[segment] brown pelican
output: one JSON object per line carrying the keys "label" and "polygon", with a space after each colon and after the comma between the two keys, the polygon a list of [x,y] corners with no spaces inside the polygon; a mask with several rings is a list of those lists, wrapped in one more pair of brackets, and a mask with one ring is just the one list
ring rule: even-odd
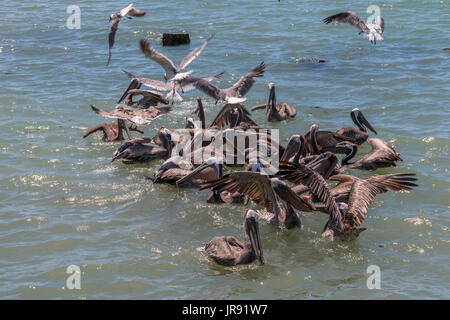
{"label": "brown pelican", "polygon": [[233,86],[226,89],[221,89],[212,84],[204,79],[200,79],[192,83],[196,89],[202,92],[212,98],[216,100],[216,104],[220,99],[229,103],[239,103],[245,101],[245,98],[243,98],[251,89],[255,81],[253,78],[258,77],[262,77],[265,70],[265,65],[263,61],[258,66],[248,73],[240,78]]}
{"label": "brown pelican", "polygon": [[[199,77],[188,77],[180,80],[174,81],[166,81],[168,82],[161,81],[139,76],[136,76],[124,70],[121,70],[125,73],[132,79],[136,80],[146,86],[154,89],[160,91],[167,92],[165,98],[172,101],[172,103],[175,101],[181,101],[183,100],[178,91],[186,92],[195,89],[193,83],[199,80]],[[224,72],[222,72],[214,76],[204,78],[200,78],[205,81],[209,82],[213,80],[218,79],[222,76]]]}
{"label": "brown pelican", "polygon": [[[201,183],[205,183],[207,182],[216,180],[222,177],[222,173],[223,167],[221,163],[219,163],[218,159],[214,157],[207,158],[208,159],[195,169],[181,177],[175,182],[177,186],[181,185],[185,183],[192,185],[198,186],[197,181]],[[191,182],[196,181],[195,184]]]}
{"label": "brown pelican", "polygon": [[[114,123],[103,123],[89,129],[84,132],[83,137],[84,138],[95,132],[100,130],[103,132],[103,136],[102,140],[110,142],[124,140],[123,133],[123,129],[122,122],[119,118],[120,123],[112,122]],[[127,128],[131,131],[136,131],[142,134],[145,132],[135,126],[131,125]]]}
{"label": "brown pelican", "polygon": [[[326,152],[319,155],[312,157],[305,162],[299,161],[293,163],[298,163],[306,166],[321,175],[324,179],[328,179],[330,177],[338,162],[338,160],[335,154],[331,152]],[[291,189],[298,195],[300,195],[310,190],[308,186],[302,184],[298,184]],[[285,162],[282,159],[281,162]]]}
{"label": "brown pelican", "polygon": [[342,172],[349,168],[354,169],[373,170],[384,167],[396,166],[395,161],[403,161],[400,157],[401,154],[396,152],[393,148],[384,141],[380,139],[376,138],[372,138],[367,140],[372,147],[371,151],[358,160],[353,163],[349,163],[343,166],[336,171]]}
{"label": "brown pelican", "polygon": [[352,127],[342,128],[336,131],[336,133],[349,137],[354,138],[356,144],[360,145],[367,140],[368,134],[365,126],[377,135],[376,131],[367,120],[362,113],[358,108],[354,108],[350,113],[352,121],[357,125],[358,129]]}
{"label": "brown pelican", "polygon": [[222,265],[232,266],[240,264],[246,264],[251,263],[257,259],[258,259],[261,265],[264,265],[264,260],[259,233],[258,222],[258,214],[254,211],[250,209],[246,209],[244,217],[244,242],[240,241],[233,236],[214,237],[210,242],[205,245],[205,250],[214,261]]}
{"label": "brown pelican", "polygon": [[109,55],[107,65],[109,65],[111,58],[111,51],[114,44],[115,39],[115,35],[119,26],[120,20],[121,22],[122,17],[127,16],[127,18],[131,19],[132,18],[128,16],[132,16],[139,17],[143,16],[147,13],[146,12],[138,10],[133,7],[133,3],[130,3],[129,5],[110,15],[109,20],[111,23],[111,25],[109,29]]}
{"label": "brown pelican", "polygon": [[193,72],[193,70],[186,72],[179,72],[188,66],[203,50],[207,44],[214,36],[213,34],[200,46],[196,48],[187,55],[180,63],[177,68],[171,60],[162,54],[151,48],[149,42],[144,39],[140,39],[140,47],[145,56],[153,60],[159,64],[165,71],[164,79],[167,81],[170,80],[180,80],[186,77]]}
{"label": "brown pelican", "polygon": [[252,111],[259,109],[264,108],[267,115],[267,121],[280,121],[285,120],[290,117],[292,118],[296,116],[296,110],[288,103],[282,103],[276,102],[275,88],[275,84],[271,81],[268,86],[269,86],[269,93],[267,103],[264,105],[259,105],[252,107]]}
{"label": "brown pelican", "polygon": [[[242,104],[238,103],[226,103],[219,111],[207,127],[208,129],[213,128],[221,129],[228,125],[232,128],[238,127],[242,123],[246,123],[250,126],[258,126],[250,117],[250,113]],[[200,116],[201,109],[199,107],[195,112]]]}
{"label": "brown pelican", "polygon": [[150,107],[146,109],[140,110],[127,109],[119,105],[115,109],[109,110],[102,110],[97,108],[93,105],[91,105],[92,110],[96,113],[104,117],[120,119],[127,120],[137,125],[147,125],[151,123],[151,121],[171,111],[172,107],[171,106],[161,107]]}
{"label": "brown pelican", "polygon": [[355,139],[338,133],[330,131],[320,130],[317,124],[313,124],[308,132],[304,135],[305,139],[306,147],[307,152],[311,154],[319,154],[322,148],[332,146],[337,144],[343,141],[355,142]]}
{"label": "brown pelican", "polygon": [[126,164],[147,162],[151,161],[155,159],[166,159],[170,157],[172,148],[170,132],[166,132],[161,134],[163,138],[164,147],[156,146],[150,146],[144,144],[152,142],[150,138],[139,138],[130,140],[126,142],[115,151],[112,161],[119,160]]}
{"label": "brown pelican", "polygon": [[335,175],[328,178],[329,180],[334,181],[338,181],[337,185],[331,189],[331,193],[337,202],[348,202],[350,193],[355,182],[362,180],[368,183],[381,183],[387,188],[394,191],[407,190],[412,190],[411,186],[416,188],[417,184],[410,182],[418,179],[411,177],[416,175],[413,173],[394,173],[396,174],[376,175],[365,179],[361,179],[354,176],[342,174]]}
{"label": "brown pelican", "polygon": [[[123,101],[128,106],[137,108],[146,109],[151,106],[156,107],[160,103],[168,105],[167,99],[163,98],[161,94],[155,91],[147,90],[142,90],[141,87],[142,83],[135,79],[132,79],[128,87],[118,101],[119,105]],[[137,95],[141,95],[143,97],[137,101],[133,101],[133,97]]]}
{"label": "brown pelican", "polygon": [[[333,194],[328,185],[323,178],[305,165],[288,163],[280,163],[280,170],[277,175],[281,178],[296,183],[302,183],[310,187],[311,193],[326,205],[317,208],[330,214],[330,217],[321,236],[332,238],[336,236],[343,240],[354,240],[366,228],[359,228],[367,213],[370,204],[376,195],[387,192],[389,189],[394,190],[408,190],[416,184],[409,182],[416,180],[411,178],[412,173],[379,176],[366,179],[355,179],[351,185],[348,195],[348,204],[344,202],[337,203]],[[341,176],[333,179],[345,181],[354,179]]]}
{"label": "brown pelican", "polygon": [[[233,172],[223,176],[223,178],[202,185],[201,190],[211,188],[213,192],[216,191],[221,192],[226,190],[232,193],[236,192],[248,196],[258,204],[265,207],[265,209],[256,211],[260,218],[283,229],[288,229],[301,226],[301,221],[295,209],[303,211],[311,211],[315,210],[313,206],[299,197],[283,182],[276,178],[270,178],[266,175],[255,172]],[[279,198],[284,208],[282,209],[279,204]]]}
{"label": "brown pelican", "polygon": [[384,29],[384,20],[381,16],[377,16],[375,24],[367,24],[363,22],[355,12],[351,11],[346,11],[328,17],[323,20],[327,25],[333,21],[337,21],[343,23],[347,23],[355,27],[360,30],[359,34],[364,33],[370,41],[371,43],[376,44],[376,40],[383,40],[382,36]]}

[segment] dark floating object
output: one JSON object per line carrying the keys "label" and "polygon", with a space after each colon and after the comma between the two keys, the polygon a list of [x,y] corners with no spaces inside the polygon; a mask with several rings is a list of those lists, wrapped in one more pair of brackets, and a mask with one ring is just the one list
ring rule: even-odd
{"label": "dark floating object", "polygon": [[174,34],[164,33],[162,38],[162,42],[163,46],[174,46],[188,44],[190,43],[190,39],[189,34]]}
{"label": "dark floating object", "polygon": [[450,51],[450,48],[445,48],[442,50]]}

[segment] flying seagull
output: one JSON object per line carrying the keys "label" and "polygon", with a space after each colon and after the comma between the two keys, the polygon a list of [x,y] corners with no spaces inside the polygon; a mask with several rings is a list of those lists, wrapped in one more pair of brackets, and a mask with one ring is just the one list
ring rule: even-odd
{"label": "flying seagull", "polygon": [[192,70],[185,72],[179,72],[188,66],[203,50],[207,44],[214,36],[213,34],[200,46],[196,48],[187,55],[180,63],[177,68],[171,60],[162,54],[151,48],[149,43],[147,40],[143,39],[140,40],[140,47],[145,56],[153,60],[159,64],[165,71],[165,75],[164,77],[166,81],[171,80],[181,80],[185,78],[194,71]]}
{"label": "flying seagull", "polygon": [[[160,91],[169,92],[165,95],[165,99],[173,101],[181,101],[183,100],[181,96],[178,91],[187,92],[196,88],[192,84],[200,78],[196,77],[188,77],[181,80],[175,82],[173,81],[164,82],[164,81],[155,80],[148,78],[134,75],[129,72],[122,70],[125,73],[132,79],[134,79],[146,86],[154,89]],[[209,82],[222,76],[223,72],[214,76],[203,78],[201,78],[205,81]]]}
{"label": "flying seagull", "polygon": [[204,79],[200,79],[194,82],[193,84],[196,89],[202,92],[217,101],[222,100],[232,104],[240,103],[246,100],[244,97],[250,90],[255,82],[254,77],[263,77],[265,66],[264,62],[261,62],[258,66],[248,73],[243,76],[231,87],[225,89],[221,89],[212,84]]}
{"label": "flying seagull", "polygon": [[122,17],[127,16],[127,18],[131,19],[132,18],[128,16],[132,16],[139,17],[144,16],[147,12],[138,10],[133,7],[133,3],[130,3],[129,5],[110,15],[109,21],[111,22],[112,21],[111,25],[109,29],[109,56],[108,60],[107,65],[109,65],[111,58],[111,51],[114,44],[115,39],[115,35],[119,26],[120,20],[121,22]]}
{"label": "flying seagull", "polygon": [[359,17],[355,12],[351,11],[346,11],[328,17],[323,20],[327,25],[333,21],[350,24],[360,30],[360,34],[364,32],[371,43],[376,44],[376,40],[383,40],[382,35],[384,31],[384,20],[381,16],[377,16],[375,24],[367,24],[359,18]]}

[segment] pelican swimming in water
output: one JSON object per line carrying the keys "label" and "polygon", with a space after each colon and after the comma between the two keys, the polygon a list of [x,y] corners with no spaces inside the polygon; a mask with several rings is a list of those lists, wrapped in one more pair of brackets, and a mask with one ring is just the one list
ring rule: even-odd
{"label": "pelican swimming in water", "polygon": [[170,157],[172,148],[172,144],[170,132],[166,131],[161,133],[161,137],[164,147],[156,146],[145,145],[153,140],[149,138],[139,138],[130,140],[126,142],[115,151],[112,161],[120,160],[124,163],[128,164],[135,163],[142,163],[151,161],[155,159],[166,159]]}
{"label": "pelican swimming in water", "polygon": [[265,65],[263,61],[258,66],[251,71],[240,78],[234,85],[230,87],[225,89],[221,89],[207,81],[200,79],[194,82],[193,83],[194,87],[208,96],[216,100],[216,104],[220,100],[226,101],[228,103],[240,103],[246,100],[244,97],[250,90],[255,82],[254,78],[263,76],[265,69]]}
{"label": "pelican swimming in water", "polygon": [[355,139],[356,144],[360,145],[368,139],[368,135],[366,127],[374,133],[377,134],[376,130],[374,129],[364,116],[362,112],[358,108],[354,108],[350,113],[352,121],[357,125],[358,129],[352,127],[342,128],[336,131],[336,133]]}
{"label": "pelican swimming in water", "polygon": [[[225,190],[231,193],[237,192],[245,195],[249,197],[259,205],[263,206],[265,209],[256,211],[260,218],[283,229],[289,229],[301,226],[301,222],[297,212],[293,209],[309,212],[315,210],[313,206],[298,196],[283,182],[276,178],[270,178],[257,172],[233,172],[223,176],[223,178],[202,185],[201,190],[212,188],[213,193],[215,191],[221,192]],[[280,207],[279,201],[281,201],[283,208]]]}
{"label": "pelican swimming in water", "polygon": [[[258,126],[250,117],[250,113],[242,104],[238,103],[226,103],[217,113],[213,119],[207,127],[207,129],[223,129],[227,124],[231,128],[237,128],[241,123],[245,123],[249,126]],[[195,112],[196,112],[201,120],[201,113],[202,111],[204,116],[203,105],[199,103],[199,106]]]}
{"label": "pelican swimming in water", "polygon": [[[216,180],[222,177],[223,165],[219,162],[217,158],[211,157],[204,162],[194,170],[186,174],[182,177],[176,181],[176,185],[179,186],[185,183],[193,184],[198,187],[198,183],[205,183]],[[191,182],[196,181],[195,184]]]}
{"label": "pelican swimming in water", "polygon": [[203,183],[217,179],[222,176],[222,166],[216,158],[211,157],[200,166],[193,170],[193,166],[191,162],[180,156],[175,156],[170,158],[158,169],[153,177],[147,177],[155,183],[163,183],[174,184],[178,186],[184,185],[191,186],[198,186]]}
{"label": "pelican swimming in water", "polygon": [[351,11],[346,11],[328,17],[323,20],[327,24],[332,23],[330,22],[335,21],[343,23],[347,23],[355,27],[360,30],[359,34],[364,33],[369,40],[372,44],[376,44],[376,40],[383,40],[382,35],[384,31],[384,20],[381,16],[377,16],[375,24],[367,24],[359,18],[359,17],[355,12]]}
{"label": "pelican swimming in water", "polygon": [[[373,177],[366,179],[359,179],[355,177],[341,175],[329,178],[336,180],[350,183],[343,187],[343,191],[333,193],[330,189],[324,178],[305,165],[288,163],[280,163],[280,170],[277,175],[282,179],[290,181],[297,184],[302,183],[310,187],[311,193],[321,202],[326,206],[318,206],[315,208],[330,214],[329,219],[323,231],[322,236],[332,238],[337,237],[343,240],[353,240],[357,238],[360,233],[367,229],[359,227],[367,215],[368,208],[375,197],[379,194],[387,192],[389,189],[394,191],[403,190],[408,190],[417,185],[409,181],[415,181],[412,173],[386,175]],[[335,196],[339,194],[339,200],[346,195],[348,189],[348,203],[336,201]]]}
{"label": "pelican swimming in water", "polygon": [[[118,119],[119,123],[115,122],[111,123],[103,123],[89,129],[84,132],[83,137],[84,138],[97,131],[103,131],[103,136],[102,140],[108,142],[124,140],[123,133],[124,128],[123,127],[123,120]],[[142,134],[145,132],[136,126],[130,125],[127,130],[138,132]]]}
{"label": "pelican swimming in water", "polygon": [[264,108],[267,115],[267,120],[272,122],[273,121],[280,121],[285,120],[289,118],[294,118],[296,115],[296,110],[288,103],[280,103],[276,101],[275,86],[274,82],[270,82],[268,86],[269,86],[269,93],[267,103],[264,105],[259,105],[252,107],[252,111],[259,109]]}
{"label": "pelican swimming in water", "polygon": [[308,132],[304,134],[306,147],[307,152],[311,154],[318,154],[322,152],[322,148],[332,146],[344,141],[348,141],[354,143],[356,139],[331,131],[319,130],[318,124],[313,124]]}
{"label": "pelican swimming in water", "polygon": [[203,78],[195,77],[191,76],[180,80],[174,81],[167,81],[167,82],[156,80],[151,79],[146,77],[136,76],[127,71],[121,70],[125,73],[132,79],[140,82],[141,84],[159,91],[167,92],[164,98],[173,102],[176,101],[181,101],[183,100],[178,91],[187,92],[195,89],[193,84],[200,79],[204,79],[202,80],[208,82],[218,79],[222,76],[224,72],[222,72],[214,76]]}
{"label": "pelican swimming in water", "polygon": [[165,71],[164,79],[167,81],[172,80],[181,80],[185,78],[194,71],[180,72],[184,69],[201,53],[208,43],[214,36],[213,34],[200,46],[196,48],[192,51],[182,60],[178,66],[175,66],[173,62],[168,58],[162,54],[151,48],[149,43],[147,40],[143,39],[140,40],[140,47],[145,56],[153,60],[159,64]]}
{"label": "pelican swimming in water", "polygon": [[348,169],[374,170],[378,168],[388,167],[392,166],[396,166],[395,161],[403,161],[400,156],[401,154],[396,152],[388,143],[383,140],[376,138],[372,138],[367,140],[371,146],[370,152],[365,155],[361,158],[353,163],[348,163],[343,166],[336,171],[342,172]]}
{"label": "pelican swimming in water", "polygon": [[205,250],[214,261],[221,265],[232,266],[242,264],[253,263],[257,258],[262,266],[264,264],[264,260],[259,233],[258,220],[258,214],[254,210],[246,209],[244,217],[244,240],[243,242],[232,236],[227,236],[215,237],[205,245]]}
{"label": "pelican swimming in water", "polygon": [[113,14],[110,15],[109,20],[111,23],[111,25],[109,29],[109,55],[107,65],[109,65],[111,58],[111,51],[113,47],[115,40],[115,36],[119,26],[119,24],[121,20],[124,16],[127,16],[127,18],[131,19],[132,18],[128,16],[141,17],[144,16],[147,12],[138,10],[133,7],[133,3],[130,3],[129,5],[119,10]]}

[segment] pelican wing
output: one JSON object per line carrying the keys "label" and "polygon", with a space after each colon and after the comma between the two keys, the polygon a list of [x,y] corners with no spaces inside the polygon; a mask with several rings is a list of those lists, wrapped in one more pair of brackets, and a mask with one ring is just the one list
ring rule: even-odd
{"label": "pelican wing", "polygon": [[234,265],[236,259],[244,248],[244,244],[233,236],[214,237],[210,242],[205,245],[205,250],[211,258],[220,264],[225,265]]}
{"label": "pelican wing", "polygon": [[308,203],[297,195],[292,189],[283,182],[279,183],[274,184],[274,189],[277,195],[283,200],[287,202],[297,209],[297,210],[309,212],[314,210],[314,207],[313,207]]}
{"label": "pelican wing", "polygon": [[346,11],[328,17],[323,20],[326,24],[328,24],[334,21],[337,21],[343,23],[347,23],[355,27],[361,31],[367,33],[371,32],[370,31],[364,21],[362,21],[356,13],[352,11]]}
{"label": "pelican wing", "polygon": [[397,153],[388,143],[383,140],[376,138],[372,138],[367,140],[372,147],[371,151],[353,164],[354,166],[358,164],[367,164],[367,166],[375,168],[379,167],[395,165],[394,161],[404,161],[400,157],[400,153]]}
{"label": "pelican wing", "polygon": [[263,77],[265,69],[265,65],[263,61],[258,66],[248,73],[240,78],[232,87],[223,90],[226,94],[227,97],[235,97],[239,98],[245,96],[250,90],[255,82],[254,77]]}
{"label": "pelican wing", "polygon": [[149,43],[146,39],[141,39],[140,42],[140,47],[145,56],[153,60],[159,64],[166,72],[168,78],[172,78],[177,72],[177,70],[173,62],[168,58],[162,54],[151,48]]}
{"label": "pelican wing", "polygon": [[328,185],[325,180],[321,175],[305,165],[280,161],[279,171],[276,175],[283,180],[287,180],[297,184],[302,184],[310,188],[311,193],[317,197],[321,202],[325,204],[327,211],[330,215],[330,217],[326,227],[330,226],[342,232],[342,217],[339,209],[332,195]]}
{"label": "pelican wing", "polygon": [[375,197],[379,194],[387,192],[388,190],[384,185],[378,182],[370,182],[362,180],[358,180],[353,183],[350,193],[348,204],[348,208],[344,220],[344,224],[346,229],[355,229],[359,227],[365,218],[367,214],[368,208]]}
{"label": "pelican wing", "polygon": [[179,73],[180,70],[182,70],[193,61],[196,57],[200,55],[200,54],[206,46],[210,40],[214,37],[214,34],[208,38],[202,45],[196,48],[187,55],[180,63],[176,69]]}
{"label": "pelican wing", "polygon": [[151,121],[158,117],[171,111],[172,107],[162,107],[158,108],[154,107],[150,107],[144,110],[136,110],[126,109],[120,106],[116,107],[115,109],[109,110],[103,110],[99,109],[92,105],[91,106],[92,110],[96,113],[102,116],[109,118],[113,118],[127,120],[135,124],[140,125],[148,125]]}
{"label": "pelican wing", "polygon": [[134,95],[141,95],[146,98],[152,99],[160,103],[167,104],[168,104],[168,101],[162,97],[162,95],[154,91],[149,90],[137,89],[130,89],[128,92],[129,94]]}
{"label": "pelican wing", "polygon": [[228,191],[231,193],[237,192],[248,196],[259,205],[263,206],[272,212],[275,212],[276,200],[276,196],[272,187],[270,179],[267,175],[262,175],[256,172],[234,172],[224,175],[223,178],[203,184],[201,190],[212,188],[212,191]]}

